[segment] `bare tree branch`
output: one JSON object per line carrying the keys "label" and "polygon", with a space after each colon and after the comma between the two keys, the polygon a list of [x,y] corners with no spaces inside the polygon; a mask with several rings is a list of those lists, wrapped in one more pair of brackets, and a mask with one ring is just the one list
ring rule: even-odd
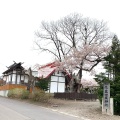
{"label": "bare tree branch", "polygon": [[[39,48],[39,50],[43,51],[47,51],[54,55],[58,60],[59,61],[64,62],[60,64],[64,66],[63,67],[67,66],[70,69],[75,69],[76,67],[79,68],[80,74],[80,80],[82,77],[82,70],[90,71],[96,66],[100,63],[107,54],[109,50],[107,47],[107,43],[109,43],[111,42],[111,37],[112,39],[111,33],[107,27],[107,25],[106,23],[102,21],[98,21],[93,19],[87,18],[83,18],[81,15],[77,14],[73,14],[68,16],[67,16],[55,22],[54,21],[49,23],[43,22],[41,24],[41,28],[40,30],[36,32],[37,40],[39,40],[35,43]],[[106,42],[109,41],[110,41],[110,42]]]}

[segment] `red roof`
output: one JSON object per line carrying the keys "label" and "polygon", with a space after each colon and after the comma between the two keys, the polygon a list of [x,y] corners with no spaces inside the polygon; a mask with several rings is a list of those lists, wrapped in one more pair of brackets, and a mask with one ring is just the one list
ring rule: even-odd
{"label": "red roof", "polygon": [[[58,67],[55,62],[51,62],[53,63],[49,63],[43,66],[38,69],[38,75],[40,78],[44,77],[42,78],[47,78],[52,75],[55,71],[55,69],[56,71]],[[70,75],[65,71],[68,75],[70,78]]]}
{"label": "red roof", "polygon": [[43,77],[44,78],[48,78],[50,75],[54,73],[57,67],[55,66],[55,62],[51,63],[50,63],[43,66],[39,68],[38,73],[40,78]]}
{"label": "red roof", "polygon": [[49,63],[39,68],[39,69],[47,67],[56,67],[55,64],[55,62],[51,62],[53,63]]}

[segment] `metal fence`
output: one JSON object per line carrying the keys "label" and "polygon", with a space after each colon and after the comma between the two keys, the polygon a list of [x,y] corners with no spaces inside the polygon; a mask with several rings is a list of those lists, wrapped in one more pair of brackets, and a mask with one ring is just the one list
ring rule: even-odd
{"label": "metal fence", "polygon": [[97,98],[97,94],[93,94],[83,93],[54,93],[54,98],[65,99],[78,100],[96,100]]}

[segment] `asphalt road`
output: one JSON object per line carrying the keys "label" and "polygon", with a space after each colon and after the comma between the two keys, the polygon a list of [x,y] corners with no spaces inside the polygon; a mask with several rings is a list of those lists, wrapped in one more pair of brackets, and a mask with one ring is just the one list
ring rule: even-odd
{"label": "asphalt road", "polygon": [[63,113],[60,113],[56,111],[39,106],[24,102],[23,102],[16,100],[6,98],[2,97],[0,97],[0,120],[83,120],[79,118],[74,116],[67,115]]}

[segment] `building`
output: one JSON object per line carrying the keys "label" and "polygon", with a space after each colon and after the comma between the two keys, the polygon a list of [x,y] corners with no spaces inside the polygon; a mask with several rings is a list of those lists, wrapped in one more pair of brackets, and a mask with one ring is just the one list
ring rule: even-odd
{"label": "building", "polygon": [[[29,70],[25,70],[24,67],[23,67],[21,62],[18,63],[14,62],[14,64],[13,64],[8,67],[7,66],[7,70],[3,72],[3,78],[2,78],[4,82],[4,85],[3,83],[1,87],[0,85],[0,95],[5,96],[7,96],[8,91],[11,89],[16,88],[20,88],[27,89],[29,88],[30,90],[29,74]],[[34,71],[34,74],[36,74],[36,71]]]}
{"label": "building", "polygon": [[10,65],[7,70],[3,72],[3,79],[6,83],[7,84],[27,84],[28,82],[28,74],[25,74],[25,71],[23,67],[22,68],[22,63],[21,62],[17,63],[15,61],[13,65],[12,63],[11,67]]}
{"label": "building", "polygon": [[38,71],[38,77],[41,78],[45,78],[49,80],[50,81],[49,84],[49,91],[48,91],[49,93],[60,92],[65,92],[67,91],[67,87],[69,83],[71,78],[69,74],[65,71],[58,71],[57,69],[57,65],[56,67],[55,62],[51,63],[50,63],[39,68]]}

